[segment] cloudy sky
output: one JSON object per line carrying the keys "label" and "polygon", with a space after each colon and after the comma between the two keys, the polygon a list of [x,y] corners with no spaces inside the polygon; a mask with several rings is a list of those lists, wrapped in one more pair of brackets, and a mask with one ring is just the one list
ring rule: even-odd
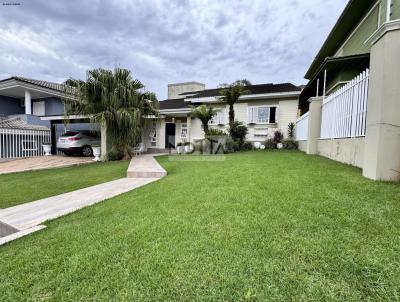
{"label": "cloudy sky", "polygon": [[[84,78],[86,69],[101,67],[105,68],[126,67],[162,100],[166,97],[168,83],[188,81],[201,81],[211,89],[219,84],[245,78],[254,83],[284,82],[305,83],[304,74],[348,0],[168,0],[30,0],[0,1],[0,79],[16,75],[58,82],[70,77]],[[21,3],[19,5],[3,5],[7,2]]]}

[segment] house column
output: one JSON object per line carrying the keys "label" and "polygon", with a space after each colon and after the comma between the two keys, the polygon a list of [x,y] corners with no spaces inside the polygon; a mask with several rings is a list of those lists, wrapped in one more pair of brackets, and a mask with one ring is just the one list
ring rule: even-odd
{"label": "house column", "polygon": [[400,181],[400,87],[399,83],[400,75],[400,20],[395,22],[385,23],[370,40],[373,45],[371,49],[370,74],[368,94],[366,131],[364,156],[363,171],[363,175],[368,178],[375,180]]}
{"label": "house column", "polygon": [[191,117],[189,114],[187,117],[187,141],[190,142],[191,142],[190,138],[191,122]]}
{"label": "house column", "polygon": [[310,104],[309,107],[309,112],[308,137],[306,151],[307,154],[318,154],[318,140],[320,139],[321,129],[322,108],[323,98],[321,97],[313,97],[308,100]]}
{"label": "house column", "polygon": [[30,91],[26,90],[25,91],[25,97],[24,101],[25,109],[25,114],[30,115],[32,114],[32,109],[31,96]]}

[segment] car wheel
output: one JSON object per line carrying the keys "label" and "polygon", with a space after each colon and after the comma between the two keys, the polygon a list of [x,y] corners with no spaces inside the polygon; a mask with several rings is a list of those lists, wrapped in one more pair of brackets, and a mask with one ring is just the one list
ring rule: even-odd
{"label": "car wheel", "polygon": [[81,151],[82,156],[87,157],[88,157],[92,156],[93,152],[90,146],[84,146]]}

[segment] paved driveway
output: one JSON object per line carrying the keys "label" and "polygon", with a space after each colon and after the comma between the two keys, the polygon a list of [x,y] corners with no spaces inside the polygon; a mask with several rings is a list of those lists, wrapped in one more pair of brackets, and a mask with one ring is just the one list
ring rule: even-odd
{"label": "paved driveway", "polygon": [[0,162],[0,174],[4,174],[9,173],[36,170],[54,168],[70,166],[80,164],[89,163],[93,162],[91,158],[76,157],[58,156],[45,156],[41,157],[36,157],[20,159],[12,160],[10,161]]}

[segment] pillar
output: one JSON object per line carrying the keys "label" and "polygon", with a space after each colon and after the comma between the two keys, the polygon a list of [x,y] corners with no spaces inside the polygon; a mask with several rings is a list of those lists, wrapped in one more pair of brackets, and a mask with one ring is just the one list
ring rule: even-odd
{"label": "pillar", "polygon": [[31,96],[30,91],[26,90],[25,91],[25,97],[24,101],[25,109],[25,114],[30,115],[32,114],[32,109]]}
{"label": "pillar", "polygon": [[308,99],[310,103],[309,108],[309,113],[308,136],[306,152],[308,154],[318,154],[318,140],[320,139],[321,129],[322,106],[323,101],[322,97],[316,97]]}
{"label": "pillar", "polygon": [[400,87],[399,83],[400,75],[400,20],[397,21],[384,24],[371,39],[372,46],[371,50],[370,73],[367,109],[367,116],[363,172],[365,177],[375,180],[400,181]]}

